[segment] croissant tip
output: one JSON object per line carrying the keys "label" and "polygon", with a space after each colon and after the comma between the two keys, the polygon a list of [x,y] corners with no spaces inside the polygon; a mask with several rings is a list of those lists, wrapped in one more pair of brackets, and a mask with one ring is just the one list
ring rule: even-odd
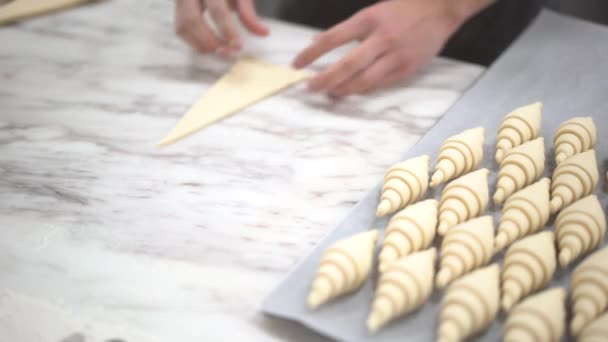
{"label": "croissant tip", "polygon": [[572,256],[571,251],[568,249],[562,249],[559,254],[559,262],[561,267],[565,267],[566,266],[571,262]]}
{"label": "croissant tip", "polygon": [[494,248],[496,252],[500,251],[501,250],[505,247],[508,242],[507,236],[505,233],[501,232],[499,232],[496,237],[494,243]]}
{"label": "croissant tip", "polygon": [[514,303],[513,299],[510,296],[506,295],[502,297],[501,306],[505,312],[508,312],[510,310]]}
{"label": "croissant tip", "polygon": [[438,273],[436,277],[436,287],[440,289],[442,289],[449,283],[451,276],[451,272],[447,269],[443,269],[438,272]]}
{"label": "croissant tip", "polygon": [[561,197],[555,197],[551,199],[550,204],[550,210],[553,215],[555,213],[562,207],[563,203]]}
{"label": "croissant tip", "polygon": [[448,223],[444,221],[442,222],[440,222],[438,227],[437,229],[437,233],[442,236],[447,232],[448,227]]}
{"label": "croissant tip", "polygon": [[505,197],[504,191],[502,188],[498,188],[495,193],[493,197],[494,204],[497,206],[501,204],[504,200],[504,195]]}
{"label": "croissant tip", "polygon": [[443,177],[444,178],[443,172],[441,170],[437,170],[432,176],[431,178],[430,185],[433,188],[437,186],[443,182],[444,181]]}
{"label": "croissant tip", "polygon": [[496,160],[499,165],[502,160],[504,155],[504,151],[502,149],[498,149],[496,152],[495,157]]}
{"label": "croissant tip", "polygon": [[577,315],[572,319],[572,320],[570,328],[572,335],[577,336],[580,332],[582,329],[585,322],[583,316]]}
{"label": "croissant tip", "polygon": [[384,216],[388,214],[391,210],[391,204],[389,200],[383,199],[380,203],[377,208],[376,215],[379,218]]}
{"label": "croissant tip", "polygon": [[307,302],[308,306],[311,310],[315,310],[317,308],[322,304],[323,304],[324,298],[317,291],[313,291],[309,294]]}
{"label": "croissant tip", "polygon": [[378,315],[372,312],[369,317],[367,321],[367,327],[369,332],[373,334],[377,332],[382,325],[378,316]]}
{"label": "croissant tip", "polygon": [[566,156],[565,154],[560,152],[555,157],[555,161],[557,165],[558,165],[563,162],[566,158]]}

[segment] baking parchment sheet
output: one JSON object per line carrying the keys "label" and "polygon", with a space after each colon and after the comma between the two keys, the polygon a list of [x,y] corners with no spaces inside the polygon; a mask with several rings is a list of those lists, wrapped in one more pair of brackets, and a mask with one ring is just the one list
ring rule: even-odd
{"label": "baking parchment sheet", "polygon": [[[596,192],[602,203],[604,210],[608,209],[608,186],[606,182],[606,171],[608,167],[608,28],[557,14],[549,11],[543,11],[526,31],[487,71],[480,79],[402,159],[427,154],[433,158],[432,167],[442,141],[452,135],[476,126],[485,126],[484,159],[481,166],[492,170],[489,180],[491,195],[494,191],[498,166],[494,160],[496,132],[504,115],[517,107],[537,101],[543,101],[543,117],[541,134],[545,139],[547,158],[545,176],[550,176],[554,168],[552,144],[553,135],[560,123],[574,116],[592,116],[598,129],[597,157],[601,180]],[[319,244],[283,281],[265,300],[262,308],[265,313],[298,322],[320,333],[338,340],[355,341],[434,341],[442,292],[437,290],[421,309],[387,326],[374,335],[368,334],[365,324],[373,297],[373,290],[378,279],[376,271],[358,292],[334,301],[313,312],[306,307],[306,298],[321,256],[326,247],[337,240],[371,228],[385,229],[388,219],[376,219],[375,213],[380,193],[380,183],[356,205],[342,223]],[[501,313],[488,330],[472,339],[478,341],[499,341],[505,317]],[[564,270],[558,268],[550,286],[569,286],[570,269]],[[501,209],[494,209],[491,204],[487,211],[494,216],[497,225]],[[429,192],[426,197],[440,198],[441,187]],[[545,229],[554,230],[553,217]],[[502,264],[502,253],[493,259]]]}

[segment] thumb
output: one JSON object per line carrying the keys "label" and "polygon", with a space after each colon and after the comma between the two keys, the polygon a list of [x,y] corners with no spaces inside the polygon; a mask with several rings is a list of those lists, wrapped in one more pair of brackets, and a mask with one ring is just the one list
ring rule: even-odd
{"label": "thumb", "polygon": [[269,34],[269,30],[260,20],[258,16],[254,5],[253,0],[236,0],[236,8],[239,18],[245,27],[251,32],[257,35],[261,36],[265,36]]}

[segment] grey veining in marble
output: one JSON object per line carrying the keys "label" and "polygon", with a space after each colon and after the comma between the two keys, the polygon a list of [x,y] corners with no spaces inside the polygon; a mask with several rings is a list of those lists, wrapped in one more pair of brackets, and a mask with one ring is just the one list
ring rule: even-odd
{"label": "grey veining in marble", "polygon": [[[308,94],[301,85],[260,103],[164,150],[155,149],[155,143],[172,127],[192,102],[230,65],[227,61],[195,55],[172,34],[172,2],[159,0],[142,2],[116,0],[107,1],[6,27],[0,29],[0,273],[0,334],[24,341],[59,340],[77,332],[94,341],[120,337],[140,341],[246,340],[250,341],[313,340],[320,338],[296,326],[265,318],[257,312],[262,297],[346,214],[387,168],[421,136],[482,72],[480,67],[438,58],[412,81],[376,94],[334,102],[322,96]],[[308,42],[315,31],[269,20],[272,36],[264,40],[247,38],[246,52],[277,63],[288,63]],[[317,70],[340,56],[339,51],[315,64]],[[30,329],[19,327],[27,319]]]}

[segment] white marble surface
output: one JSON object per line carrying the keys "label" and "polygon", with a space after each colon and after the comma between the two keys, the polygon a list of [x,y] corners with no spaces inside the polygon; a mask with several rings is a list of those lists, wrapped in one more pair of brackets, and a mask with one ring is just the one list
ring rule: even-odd
{"label": "white marble surface", "polygon": [[[301,86],[284,92],[162,151],[154,146],[205,88],[226,69],[230,63],[209,57],[194,56],[172,33],[172,2],[163,0],[141,2],[114,0],[73,10],[0,29],[0,263],[0,336],[11,341],[57,341],[77,332],[94,342],[116,337],[129,341],[232,341],[319,340],[317,336],[296,325],[264,317],[257,311],[261,300],[308,250],[339,222],[357,200],[379,180],[385,170],[419,138],[483,71],[480,67],[439,58],[411,82],[377,94],[336,102],[306,93]],[[272,36],[265,40],[247,40],[247,52],[279,63],[288,63],[309,40],[315,31],[271,21]],[[338,53],[316,64],[317,68],[337,57]]]}

